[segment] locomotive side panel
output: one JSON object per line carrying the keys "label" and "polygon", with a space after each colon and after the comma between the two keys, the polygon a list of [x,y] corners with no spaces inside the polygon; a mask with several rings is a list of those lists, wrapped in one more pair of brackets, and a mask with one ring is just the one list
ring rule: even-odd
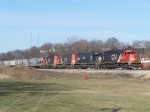
{"label": "locomotive side panel", "polygon": [[51,55],[46,57],[46,62],[48,65],[53,64],[54,64],[54,55]]}
{"label": "locomotive side panel", "polygon": [[62,63],[65,64],[71,64],[71,59],[72,55],[70,54],[66,54],[62,56]]}
{"label": "locomotive side panel", "polygon": [[75,63],[79,64],[84,63],[89,63],[89,60],[90,58],[88,53],[79,53],[78,56],[77,62]]}
{"label": "locomotive side panel", "polygon": [[61,64],[62,62],[62,58],[59,56],[54,56],[54,65]]}
{"label": "locomotive side panel", "polygon": [[119,62],[120,56],[120,54],[124,51],[120,50],[108,50],[110,51],[105,51],[104,54],[104,62]]}
{"label": "locomotive side panel", "polygon": [[100,62],[102,59],[102,53],[98,52],[91,52],[89,53],[82,53],[78,54],[77,64],[78,63],[88,63],[86,64],[94,63],[99,60]]}
{"label": "locomotive side panel", "polygon": [[76,68],[80,67],[78,68],[90,68],[88,67],[93,68],[99,68],[99,63],[101,62],[102,58],[102,53],[98,52],[92,52],[88,53],[80,53],[78,54],[78,58],[76,64],[75,65],[79,67],[76,67]]}

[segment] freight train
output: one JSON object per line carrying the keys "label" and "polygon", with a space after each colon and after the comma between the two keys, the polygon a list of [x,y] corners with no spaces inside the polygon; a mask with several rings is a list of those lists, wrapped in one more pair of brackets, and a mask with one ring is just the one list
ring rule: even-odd
{"label": "freight train", "polygon": [[94,69],[113,69],[117,68],[128,69],[140,69],[142,66],[138,55],[135,49],[129,48],[124,48],[126,49],[116,50],[109,50],[102,52],[104,53],[98,52],[79,53],[77,54],[65,54],[61,56],[53,55],[48,56],[40,58],[24,59],[20,60],[0,61],[0,65],[11,66],[23,66],[34,67],[45,68],[64,69],[85,69],[89,68]]}

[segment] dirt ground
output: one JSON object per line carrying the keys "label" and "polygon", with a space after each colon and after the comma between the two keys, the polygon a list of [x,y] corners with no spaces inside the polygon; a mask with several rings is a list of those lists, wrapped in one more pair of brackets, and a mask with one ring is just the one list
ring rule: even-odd
{"label": "dirt ground", "polygon": [[32,79],[41,80],[45,79],[43,80],[54,78],[58,79],[56,78],[74,79],[72,78],[84,80],[93,79],[103,79],[118,78],[129,79],[146,80],[150,80],[150,75],[141,75],[137,77],[135,77],[131,74],[125,72],[117,73],[108,72],[94,73],[88,73],[72,72],[59,72],[59,70],[55,71],[40,70],[35,68],[21,67],[0,67],[0,79],[6,78],[10,78],[27,79]]}

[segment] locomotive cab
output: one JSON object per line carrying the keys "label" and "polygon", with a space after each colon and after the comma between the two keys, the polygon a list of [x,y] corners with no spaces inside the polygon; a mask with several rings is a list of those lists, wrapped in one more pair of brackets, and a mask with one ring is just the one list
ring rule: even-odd
{"label": "locomotive cab", "polygon": [[125,50],[121,55],[120,63],[121,62],[125,62],[130,63],[139,62],[139,60],[138,56],[136,52],[136,50]]}

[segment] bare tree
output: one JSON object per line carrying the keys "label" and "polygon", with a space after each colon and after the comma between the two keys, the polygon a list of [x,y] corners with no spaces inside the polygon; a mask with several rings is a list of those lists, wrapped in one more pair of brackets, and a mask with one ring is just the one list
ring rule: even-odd
{"label": "bare tree", "polygon": [[105,48],[112,49],[120,48],[122,45],[121,45],[119,40],[114,37],[112,37],[108,39],[105,41]]}
{"label": "bare tree", "polygon": [[0,53],[0,61],[2,61],[6,60],[6,53]]}
{"label": "bare tree", "polygon": [[89,51],[98,51],[102,52],[104,44],[103,41],[99,40],[91,40],[93,41],[89,41]]}
{"label": "bare tree", "polygon": [[22,59],[23,58],[22,53],[22,51],[18,49],[14,51],[14,55],[15,59]]}
{"label": "bare tree", "polygon": [[38,48],[35,46],[34,46],[30,48],[29,53],[29,57],[32,58],[39,57],[40,52]]}

